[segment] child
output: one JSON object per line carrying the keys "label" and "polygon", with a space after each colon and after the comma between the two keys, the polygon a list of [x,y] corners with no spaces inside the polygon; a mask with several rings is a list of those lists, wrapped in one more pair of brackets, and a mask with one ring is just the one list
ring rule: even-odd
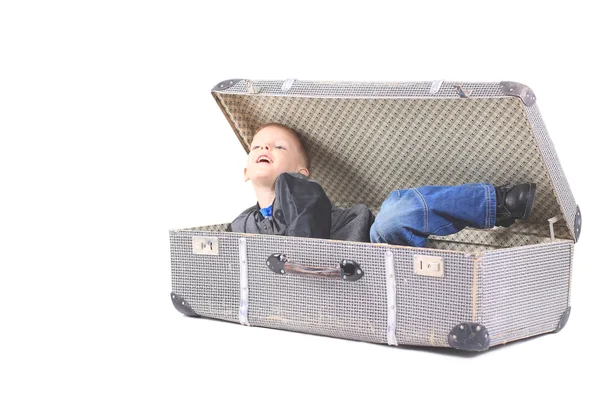
{"label": "child", "polygon": [[383,203],[380,211],[375,219],[365,204],[356,204],[346,209],[333,206],[319,183],[308,179],[310,166],[308,154],[295,132],[285,125],[270,123],[258,127],[251,145],[244,174],[246,181],[251,180],[257,196],[257,204],[247,209],[232,222],[232,232],[258,233],[394,244],[424,247],[429,235],[447,235],[455,233],[468,226],[481,229],[497,226],[509,226],[517,219],[525,219],[530,215],[535,195],[536,186],[533,182],[512,187],[497,187],[484,183],[455,186],[430,186],[394,191]]}

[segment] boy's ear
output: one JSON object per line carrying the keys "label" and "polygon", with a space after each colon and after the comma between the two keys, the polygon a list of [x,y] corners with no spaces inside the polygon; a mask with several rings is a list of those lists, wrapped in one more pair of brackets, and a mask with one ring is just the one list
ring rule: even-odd
{"label": "boy's ear", "polygon": [[298,171],[301,175],[302,174],[308,177],[309,176],[309,172],[306,168],[302,168]]}
{"label": "boy's ear", "polygon": [[244,182],[246,182],[250,179],[249,178],[247,175],[247,168],[244,168]]}

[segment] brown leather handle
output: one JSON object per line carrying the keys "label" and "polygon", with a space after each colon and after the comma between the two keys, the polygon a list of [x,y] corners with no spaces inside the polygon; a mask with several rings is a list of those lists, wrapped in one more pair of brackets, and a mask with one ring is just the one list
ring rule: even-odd
{"label": "brown leather handle", "polygon": [[325,278],[330,279],[343,279],[342,277],[341,270],[337,268],[318,267],[308,266],[303,266],[287,262],[286,262],[283,269],[285,273],[290,273],[313,276]]}
{"label": "brown leather handle", "polygon": [[266,262],[267,267],[274,272],[280,274],[284,274],[288,273],[323,278],[350,281],[361,279],[364,273],[359,264],[354,261],[345,259],[340,262],[340,266],[336,268],[317,266],[307,266],[291,263],[288,259],[286,255],[279,253],[275,253],[270,256]]}

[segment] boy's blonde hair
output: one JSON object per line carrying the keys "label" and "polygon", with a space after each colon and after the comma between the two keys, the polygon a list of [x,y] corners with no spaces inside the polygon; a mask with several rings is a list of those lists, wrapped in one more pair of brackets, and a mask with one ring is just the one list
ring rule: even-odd
{"label": "boy's blonde hair", "polygon": [[264,128],[271,126],[275,126],[286,130],[292,134],[297,140],[300,146],[300,151],[302,158],[305,163],[306,169],[310,170],[311,167],[310,162],[310,158],[307,150],[299,136],[295,131],[286,125],[274,122],[262,124],[255,130],[255,135]]}

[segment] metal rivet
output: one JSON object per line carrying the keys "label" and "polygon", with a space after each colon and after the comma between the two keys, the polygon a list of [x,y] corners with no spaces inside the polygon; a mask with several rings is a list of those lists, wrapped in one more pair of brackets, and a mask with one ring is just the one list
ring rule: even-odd
{"label": "metal rivet", "polygon": [[172,298],[175,298],[175,295],[172,295]]}
{"label": "metal rivet", "polygon": [[270,262],[268,260],[266,264],[269,265],[270,265]]}
{"label": "metal rivet", "polygon": [[233,84],[233,81],[228,82],[231,84]]}
{"label": "metal rivet", "polygon": [[481,329],[480,325],[479,327],[478,325],[476,328],[476,331],[480,331]]}
{"label": "metal rivet", "polygon": [[513,91],[513,88],[510,88],[509,91]]}
{"label": "metal rivet", "polygon": [[221,84],[220,83],[220,87],[223,87],[225,85]]}
{"label": "metal rivet", "polygon": [[184,305],[185,304],[183,300],[181,304]]}
{"label": "metal rivet", "polygon": [[283,270],[279,271],[283,274],[286,272]]}
{"label": "metal rivet", "polygon": [[464,328],[464,326],[462,325],[460,325],[460,329],[463,330]]}
{"label": "metal rivet", "polygon": [[454,337],[452,338],[456,340],[457,338],[457,336],[456,335],[451,336]]}
{"label": "metal rivet", "polygon": [[346,260],[343,260],[342,263],[342,265],[346,265]]}
{"label": "metal rivet", "polygon": [[359,268],[357,271],[357,274],[361,274],[362,272]]}
{"label": "metal rivet", "polygon": [[346,279],[346,276],[344,274],[343,279]]}

